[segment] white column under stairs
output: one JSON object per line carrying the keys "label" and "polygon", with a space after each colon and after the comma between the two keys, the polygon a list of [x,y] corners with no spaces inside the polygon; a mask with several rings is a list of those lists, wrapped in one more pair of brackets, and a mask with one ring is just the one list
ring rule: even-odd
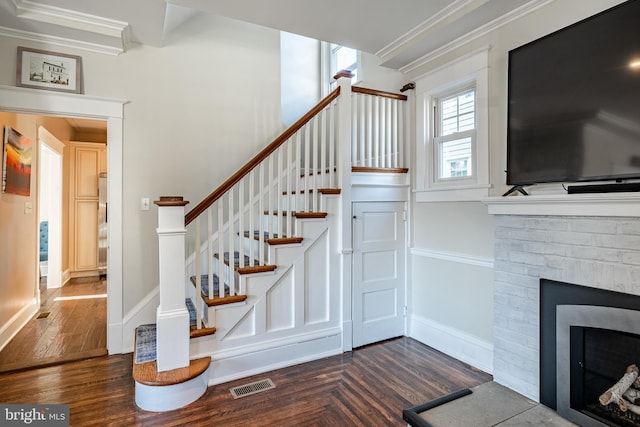
{"label": "white column under stairs", "polygon": [[185,304],[184,272],[185,268],[185,245],[184,206],[189,203],[180,197],[163,197],[154,202],[158,207],[158,225],[157,232],[159,239],[159,257],[160,303],[158,307],[156,316],[157,328],[157,368],[160,372],[189,366],[189,314]]}

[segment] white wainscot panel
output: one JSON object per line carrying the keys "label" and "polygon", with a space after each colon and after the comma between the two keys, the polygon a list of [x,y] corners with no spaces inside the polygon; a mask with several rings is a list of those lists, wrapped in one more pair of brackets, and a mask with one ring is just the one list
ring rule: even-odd
{"label": "white wainscot panel", "polygon": [[256,335],[256,325],[255,306],[249,310],[241,320],[232,328],[230,332],[226,335],[225,340],[232,340]]}
{"label": "white wainscot panel", "polygon": [[329,301],[330,292],[329,269],[329,245],[328,239],[329,235],[325,232],[314,244],[305,254],[304,261],[305,324],[311,324],[329,321],[330,312]]}
{"label": "white wainscot panel", "polygon": [[269,332],[293,328],[295,326],[294,279],[294,269],[290,269],[267,293],[266,298],[266,331]]}

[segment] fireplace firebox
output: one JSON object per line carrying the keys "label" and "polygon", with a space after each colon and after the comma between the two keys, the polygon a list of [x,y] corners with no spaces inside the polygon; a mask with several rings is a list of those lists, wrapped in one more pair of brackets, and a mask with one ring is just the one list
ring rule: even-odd
{"label": "fireplace firebox", "polygon": [[[640,363],[640,296],[551,281],[543,280],[541,284],[540,313],[540,368],[541,402],[557,410],[559,414],[580,425],[589,426],[640,426],[640,390],[640,380],[636,380]],[[638,394],[621,396],[626,390]],[[638,397],[638,407],[634,405]]]}
{"label": "fireplace firebox", "polygon": [[[600,403],[601,396],[622,378],[626,372],[628,366],[636,363],[640,354],[640,335],[599,328],[575,326],[570,326],[570,386],[569,407],[575,410],[602,422],[607,425],[636,426],[640,425],[640,414],[636,414],[631,410],[622,411],[616,403],[604,405]],[[635,403],[636,398],[629,398],[631,403]]]}

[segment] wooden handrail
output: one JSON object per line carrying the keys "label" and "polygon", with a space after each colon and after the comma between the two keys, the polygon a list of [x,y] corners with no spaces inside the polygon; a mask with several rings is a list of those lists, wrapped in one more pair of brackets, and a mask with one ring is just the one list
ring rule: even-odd
{"label": "wooden handrail", "polygon": [[217,200],[221,197],[279,147],[340,95],[340,87],[338,87],[308,112],[292,125],[241,168],[185,215],[185,226],[192,222],[196,218],[204,212]]}
{"label": "wooden handrail", "polygon": [[377,96],[389,98],[404,101],[405,101],[409,98],[405,95],[399,94],[372,89],[357,86],[353,86],[351,91],[364,94]]}

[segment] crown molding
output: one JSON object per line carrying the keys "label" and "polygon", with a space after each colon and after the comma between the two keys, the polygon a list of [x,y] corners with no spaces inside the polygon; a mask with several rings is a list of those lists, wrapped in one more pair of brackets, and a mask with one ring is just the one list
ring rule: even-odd
{"label": "crown molding", "polygon": [[427,64],[432,61],[449,53],[460,47],[493,31],[515,20],[540,8],[554,1],[555,0],[533,0],[528,3],[506,14],[501,16],[486,24],[426,54],[399,69],[402,73],[409,73]]}
{"label": "crown molding", "polygon": [[41,43],[86,51],[117,56],[124,52],[124,48],[86,42],[54,36],[20,30],[4,27],[0,27],[0,36],[8,37],[31,42]]}
{"label": "crown molding", "polygon": [[34,2],[27,0],[12,0],[15,8],[17,17],[49,23],[66,27],[122,39],[125,31],[129,24],[126,22],[110,19],[88,14]]}
{"label": "crown molding", "polygon": [[[400,37],[378,51],[374,54],[379,57],[385,62],[394,56],[405,47],[428,32],[432,30],[439,24],[459,12],[461,9],[466,8],[472,4],[478,2],[478,0],[454,0],[448,5],[429,18],[418,25]],[[483,0],[483,4],[487,1]]]}

